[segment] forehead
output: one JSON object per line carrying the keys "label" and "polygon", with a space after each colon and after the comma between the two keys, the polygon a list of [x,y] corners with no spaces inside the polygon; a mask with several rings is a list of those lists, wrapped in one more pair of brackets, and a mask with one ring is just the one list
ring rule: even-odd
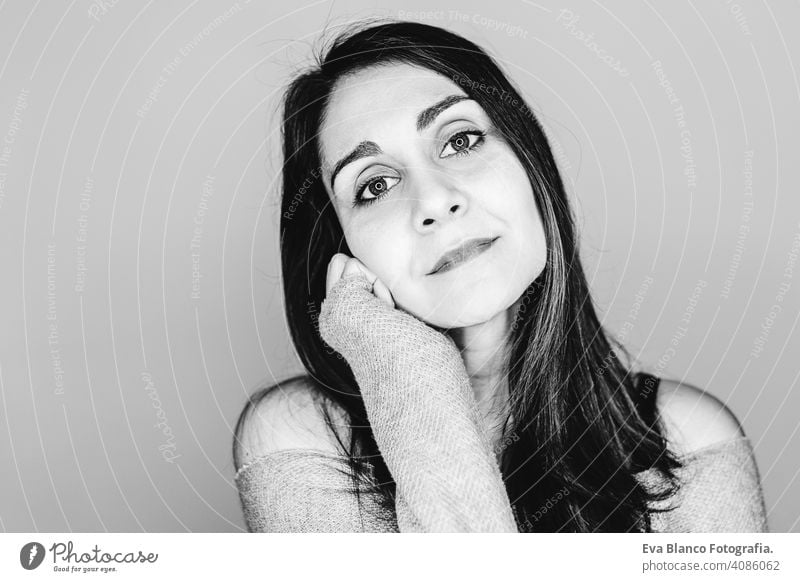
{"label": "forehead", "polygon": [[371,140],[380,144],[395,136],[398,130],[416,131],[415,124],[418,113],[447,95],[466,95],[460,87],[448,78],[426,68],[402,63],[395,63],[369,67],[340,80],[333,89],[320,130],[320,152],[326,172],[330,173],[330,165],[362,141]]}

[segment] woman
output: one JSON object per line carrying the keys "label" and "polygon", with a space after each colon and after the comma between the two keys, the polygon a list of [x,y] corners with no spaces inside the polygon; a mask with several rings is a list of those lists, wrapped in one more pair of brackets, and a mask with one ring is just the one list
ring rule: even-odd
{"label": "woman", "polygon": [[281,242],[285,300],[292,338],[308,374],[263,390],[251,398],[237,423],[234,447],[235,476],[250,531],[766,531],[763,498],[751,446],[732,413],[715,398],[689,385],[637,374],[621,361],[595,313],[578,255],[577,239],[564,188],[543,130],[523,99],[491,58],[474,44],[441,28],[410,22],[388,22],[339,36],[315,68],[294,79],[285,97]]}

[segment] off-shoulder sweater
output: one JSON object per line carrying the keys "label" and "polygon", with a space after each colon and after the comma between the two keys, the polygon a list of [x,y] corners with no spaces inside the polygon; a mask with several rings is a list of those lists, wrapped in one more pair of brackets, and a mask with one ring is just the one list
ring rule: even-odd
{"label": "off-shoulder sweater", "polygon": [[[397,486],[394,510],[387,509],[378,492],[362,492],[360,509],[348,471],[347,458],[320,450],[297,448],[274,451],[247,459],[234,476],[249,532],[519,532],[495,455],[479,414],[460,355],[453,342],[409,314],[390,309],[370,292],[371,286],[362,277],[352,276],[340,280],[329,293],[320,312],[320,332],[325,340],[347,358],[359,386],[377,444]],[[675,495],[657,505],[671,510],[650,514],[653,532],[767,532],[766,512],[757,466],[749,438],[743,436],[696,450],[680,458],[684,465],[677,472],[681,485]],[[635,476],[646,487],[659,488],[660,478],[652,468]]]}
{"label": "off-shoulder sweater", "polygon": [[[363,517],[359,512],[355,496],[351,493],[352,481],[339,470],[347,470],[346,459],[325,452],[306,449],[288,449],[259,457],[239,469],[235,476],[248,532],[399,532],[395,513],[384,509],[375,494],[362,495]],[[683,485],[675,497],[664,503],[675,507],[667,513],[655,513],[651,516],[653,532],[768,532],[762,492],[750,442],[745,436],[698,450],[683,458],[684,466],[679,472]],[[644,483],[659,480],[650,470],[636,476]]]}

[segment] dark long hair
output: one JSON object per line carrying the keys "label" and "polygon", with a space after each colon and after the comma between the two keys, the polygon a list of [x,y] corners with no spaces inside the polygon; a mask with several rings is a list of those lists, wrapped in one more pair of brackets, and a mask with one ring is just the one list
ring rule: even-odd
{"label": "dark long hair", "polygon": [[[520,531],[650,531],[650,503],[673,495],[678,485],[674,470],[681,465],[667,448],[660,419],[651,423],[639,412],[630,356],[623,345],[606,334],[597,317],[579,256],[574,222],[562,182],[545,135],[535,115],[492,58],[472,42],[439,27],[417,23],[392,21],[358,26],[337,37],[326,52],[317,55],[317,65],[295,78],[285,94],[283,118],[283,170],[280,237],[285,302],[292,340],[316,390],[349,415],[350,437],[343,439],[325,414],[349,463],[355,493],[370,489],[381,493],[387,507],[393,507],[395,484],[375,441],[357,385],[349,366],[318,336],[317,315],[325,295],[327,265],[335,252],[351,253],[322,181],[318,134],[334,84],[344,76],[370,66],[386,63],[405,63],[424,67],[455,81],[483,109],[526,169],[545,228],[548,256],[544,270],[521,298],[512,329],[507,367],[510,419],[501,469]],[[644,487],[633,475],[653,468],[666,485],[659,490]],[[625,365],[613,348],[628,359]]]}

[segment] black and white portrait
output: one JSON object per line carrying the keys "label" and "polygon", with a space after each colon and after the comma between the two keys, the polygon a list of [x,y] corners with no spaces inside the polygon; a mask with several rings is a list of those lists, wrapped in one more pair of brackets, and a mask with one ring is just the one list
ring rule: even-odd
{"label": "black and white portrait", "polygon": [[797,327],[800,310],[800,207],[796,161],[800,152],[797,4],[744,2],[365,2],[211,1],[170,3],[96,2],[44,5],[13,2],[0,5],[0,215],[4,280],[0,361],[3,471],[0,526],[4,532],[737,532],[800,532]]}

